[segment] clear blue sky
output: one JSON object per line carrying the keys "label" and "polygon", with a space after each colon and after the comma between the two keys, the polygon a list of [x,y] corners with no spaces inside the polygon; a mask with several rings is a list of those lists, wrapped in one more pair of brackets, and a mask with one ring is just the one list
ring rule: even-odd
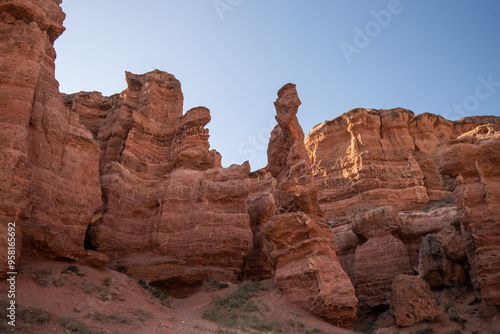
{"label": "clear blue sky", "polygon": [[267,145],[269,133],[274,125],[274,102],[279,88],[289,82],[295,83],[302,102],[298,117],[306,134],[317,124],[336,117],[353,108],[408,108],[417,113],[432,112],[453,120],[470,115],[500,115],[500,0],[469,1],[459,0],[398,0],[368,1],[334,0],[299,1],[291,0],[63,0],[63,8],[67,15],[65,22],[66,31],[56,42],[56,74],[62,93],[97,90],[108,96],[126,89],[124,72],[143,73],[156,68],[174,74],[181,82],[184,95],[184,110],[201,105],[211,109],[212,120],[209,124],[211,147],[222,153],[224,166],[249,160],[253,170],[267,165]]}

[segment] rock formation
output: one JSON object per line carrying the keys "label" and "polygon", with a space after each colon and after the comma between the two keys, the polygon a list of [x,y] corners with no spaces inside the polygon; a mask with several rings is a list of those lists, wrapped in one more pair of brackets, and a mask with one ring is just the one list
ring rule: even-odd
{"label": "rock formation", "polygon": [[428,284],[419,276],[399,275],[394,279],[393,284],[391,298],[391,306],[390,311],[394,318],[397,325],[401,327],[408,327],[420,321],[432,321],[439,317],[445,310],[437,305],[436,299],[433,296]]}
{"label": "rock formation", "polygon": [[340,265],[335,253],[333,240],[317,200],[317,188],[315,187],[309,159],[304,143],[304,135],[296,117],[300,102],[294,84],[287,84],[280,89],[275,104],[278,124],[272,132],[268,150],[268,164],[267,169],[276,180],[276,188],[274,195],[276,214],[267,221],[262,230],[266,238],[271,243],[270,256],[274,270],[274,282],[294,302],[315,314],[343,327],[347,326],[356,319],[356,310],[357,302],[352,284]]}
{"label": "rock formation", "polygon": [[262,233],[262,228],[267,222],[276,212],[276,207],[273,194],[274,194],[276,181],[267,170],[261,169],[250,174],[250,178],[251,182],[250,193],[246,200],[253,236],[253,249],[245,258],[245,263],[242,274],[242,278],[261,279],[265,279],[272,278],[272,271],[268,257],[267,241]]}
{"label": "rock formation", "polygon": [[371,238],[365,243],[357,247],[355,254],[354,269],[355,284],[360,308],[365,309],[372,309],[376,307],[387,306],[390,293],[391,292],[393,279],[400,274],[413,274],[414,270],[411,266],[407,250],[402,241],[389,234],[382,235]]}
{"label": "rock formation", "polygon": [[0,34],[2,38],[0,44],[0,70],[2,74],[0,80],[0,120],[1,200],[0,217],[2,225],[12,222],[17,222],[17,233],[23,236],[23,250],[28,257],[41,252],[47,257],[76,259],[92,255],[83,248],[86,227],[93,218],[95,210],[101,206],[101,192],[98,169],[99,147],[89,131],[79,121],[78,115],[67,110],[63,104],[54,75],[55,51],[52,44],[64,30],[62,23],[65,16],[59,6],[61,1],[35,0],[1,0],[0,5]]}
{"label": "rock formation", "polygon": [[460,263],[452,261],[447,255],[443,246],[439,241],[436,234],[429,234],[423,239],[419,254],[418,274],[429,284],[432,289],[436,289],[443,288],[447,286],[463,286],[466,284],[467,276],[464,266]]}
{"label": "rock formation", "polygon": [[[318,197],[321,209],[326,213],[327,223],[333,231],[339,259],[355,286],[360,300],[360,308],[372,305],[387,305],[386,292],[389,288],[387,283],[398,274],[392,267],[379,266],[377,274],[366,266],[371,247],[370,239],[388,234],[402,242],[406,248],[411,266],[416,272],[419,262],[419,251],[425,236],[431,233],[437,233],[446,228],[460,224],[456,206],[451,196],[457,184],[455,178],[439,171],[435,158],[439,145],[454,139],[466,132],[486,123],[500,124],[500,118],[487,116],[467,118],[454,122],[432,114],[415,115],[409,110],[398,108],[389,110],[354,109],[333,120],[321,123],[312,129],[305,141],[311,159],[314,178],[319,190]],[[401,254],[386,252],[383,262],[398,262]],[[362,291],[382,283],[386,287],[369,291],[370,297]],[[464,282],[462,277],[447,277],[455,282]],[[456,267],[455,275],[464,272]],[[410,269],[405,265],[405,273],[410,273]],[[457,265],[463,267],[463,259]]]}
{"label": "rock formation", "polygon": [[105,254],[111,258],[110,266],[120,269],[167,289],[200,285],[203,280],[211,276],[226,280],[235,280],[241,269],[244,256],[252,249],[252,237],[246,203],[250,187],[248,162],[241,166],[234,165],[225,169],[220,166],[221,157],[215,150],[209,151],[208,132],[204,127],[210,120],[209,110],[200,106],[182,114],[183,98],[179,81],[172,75],[157,70],[142,75],[126,74],[128,89],[119,95],[106,98],[96,93],[80,93],[64,97],[69,109],[79,114],[96,138],[101,148],[100,161],[100,177],[104,202],[98,219],[90,225],[87,234],[87,246]]}
{"label": "rock formation", "polygon": [[500,305],[500,175],[499,163],[500,159],[500,126],[496,124],[487,124],[464,134],[455,140],[450,141],[439,146],[436,159],[440,173],[455,180],[457,185],[453,193],[453,197],[457,205],[463,242],[468,259],[472,267],[470,273],[474,287],[481,290],[481,296],[490,305]]}

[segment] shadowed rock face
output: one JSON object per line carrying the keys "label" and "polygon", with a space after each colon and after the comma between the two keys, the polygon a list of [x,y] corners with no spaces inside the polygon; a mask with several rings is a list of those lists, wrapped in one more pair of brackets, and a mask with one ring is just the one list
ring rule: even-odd
{"label": "shadowed rock face", "polygon": [[270,257],[274,270],[274,279],[277,286],[282,289],[289,299],[315,314],[324,318],[340,326],[347,326],[356,319],[357,300],[354,293],[354,289],[348,277],[342,269],[336,255],[331,234],[317,200],[317,189],[314,183],[310,162],[303,140],[304,136],[296,115],[300,102],[294,84],[286,84],[278,93],[278,98],[275,103],[278,124],[272,132],[268,150],[268,164],[267,169],[276,180],[276,188],[274,196],[276,208],[276,215],[270,218],[262,229],[264,235],[270,243]]}
{"label": "shadowed rock face", "polygon": [[[85,231],[95,212],[102,205],[98,168],[99,146],[87,129],[79,123],[78,115],[67,110],[63,104],[54,75],[55,51],[52,44],[64,30],[62,23],[65,16],[59,6],[60,1],[37,0],[27,1],[17,0],[11,1],[1,0],[0,5],[0,74],[0,164],[1,168],[0,189],[1,202],[0,209],[1,224],[5,226],[9,222],[17,222],[17,236],[23,236],[23,250],[26,258],[42,252],[46,257],[78,259],[88,255],[83,246]],[[20,239],[16,250],[21,251]]]}
{"label": "shadowed rock face", "polygon": [[100,179],[103,192],[103,205],[100,218],[90,225],[87,234],[87,246],[110,256],[110,265],[166,288],[199,285],[203,279],[213,276],[227,280],[235,280],[241,270],[244,256],[252,249],[252,234],[246,203],[250,187],[248,162],[241,166],[234,165],[229,168],[221,168],[219,153],[209,150],[208,129],[203,128],[210,120],[209,110],[203,107],[194,108],[182,114],[183,97],[179,81],[171,74],[156,70],[142,75],[126,74],[128,89],[119,95],[106,98],[94,93],[82,93],[66,96],[65,101],[68,108],[80,114],[96,137],[100,145]]}
{"label": "shadowed rock face", "polygon": [[457,186],[452,195],[457,205],[463,242],[467,256],[472,267],[470,273],[474,287],[481,290],[481,296],[490,305],[500,305],[500,186],[500,125],[489,124],[464,134],[457,139],[445,143],[438,148],[436,159],[440,173],[456,180]]}

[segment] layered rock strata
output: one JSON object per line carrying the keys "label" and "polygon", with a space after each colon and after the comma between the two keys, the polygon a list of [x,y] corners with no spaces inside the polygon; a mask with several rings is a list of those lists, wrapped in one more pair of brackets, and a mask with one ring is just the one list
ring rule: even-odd
{"label": "layered rock strata", "polygon": [[246,200],[253,236],[253,249],[245,258],[245,262],[242,274],[242,279],[267,279],[272,278],[272,271],[268,257],[268,242],[262,233],[262,228],[267,222],[276,212],[276,207],[273,194],[276,186],[276,181],[267,170],[264,168],[249,174],[251,185],[249,195]]}
{"label": "layered rock strata", "polygon": [[157,70],[142,75],[126,74],[128,88],[118,96],[104,97],[97,93],[82,93],[65,96],[66,105],[71,110],[78,113],[100,143],[100,176],[104,203],[100,211],[100,217],[90,225],[87,234],[87,246],[111,257],[110,265],[170,290],[197,285],[210,276],[225,280],[235,280],[240,272],[244,257],[252,248],[252,234],[246,203],[250,188],[248,163],[222,168],[220,155],[215,150],[209,151],[208,130],[204,127],[210,120],[209,109],[198,107],[182,113],[183,97],[179,81],[172,75]]}
{"label": "layered rock strata", "polygon": [[[0,193],[1,198],[0,213],[1,224],[5,226],[9,222],[17,222],[17,234],[23,236],[23,247],[26,257],[40,254],[53,258],[79,259],[83,257],[91,258],[92,254],[84,249],[85,229],[102,203],[98,169],[99,147],[89,131],[79,121],[78,115],[65,109],[54,73],[54,62],[56,54],[52,44],[64,30],[62,23],[65,16],[59,6],[60,0],[35,0],[31,1],[15,0],[1,0],[0,5],[0,73],[0,164],[1,168]],[[21,251],[22,244],[18,243],[17,253]]]}
{"label": "layered rock strata", "polygon": [[348,277],[342,269],[336,256],[333,239],[317,200],[317,188],[315,187],[310,162],[304,143],[304,135],[296,117],[300,102],[294,84],[288,84],[279,90],[275,104],[278,124],[272,132],[268,150],[268,164],[267,169],[276,180],[276,188],[274,195],[276,214],[267,221],[262,230],[266,238],[270,243],[270,257],[274,270],[274,280],[277,286],[282,289],[289,299],[315,314],[343,327],[347,326],[356,319],[357,300],[354,293],[354,289]]}
{"label": "layered rock strata", "polygon": [[[321,209],[325,212],[328,224],[333,232],[340,262],[356,287],[361,307],[370,307],[374,305],[387,305],[388,281],[399,273],[382,263],[399,263],[400,253],[385,253],[386,257],[370,258],[369,250],[372,238],[390,235],[406,248],[410,266],[405,265],[404,273],[418,270],[420,249],[425,236],[431,233],[437,234],[442,230],[451,226],[460,226],[460,218],[451,195],[458,183],[455,177],[439,171],[435,158],[440,144],[453,140],[466,132],[486,123],[500,124],[500,118],[491,116],[471,117],[454,122],[432,114],[415,115],[411,111],[400,108],[386,110],[360,109],[352,110],[333,120],[324,122],[314,127],[305,140],[312,163],[312,171],[319,190],[318,197]],[[455,283],[464,284],[463,268],[467,266],[466,260],[454,261],[449,265],[457,270],[448,271],[444,285]],[[365,265],[371,261],[378,263],[378,272],[366,275],[371,269]],[[443,256],[443,261],[448,261],[449,257]]]}
{"label": "layered rock strata", "polygon": [[500,305],[500,167],[500,126],[493,124],[489,124],[477,128],[453,140],[439,146],[436,159],[440,173],[455,180],[457,185],[453,193],[453,197],[457,205],[462,237],[466,255],[471,265],[470,275],[475,288],[480,289],[482,298],[490,305]]}

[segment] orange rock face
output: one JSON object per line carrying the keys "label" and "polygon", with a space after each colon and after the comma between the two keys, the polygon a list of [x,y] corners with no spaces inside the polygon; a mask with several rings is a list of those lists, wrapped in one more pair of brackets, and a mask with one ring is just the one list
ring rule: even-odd
{"label": "orange rock face", "polygon": [[[453,225],[458,226],[460,218],[451,195],[457,185],[457,180],[446,173],[440,173],[435,158],[439,146],[483,124],[490,123],[500,124],[500,118],[487,116],[467,118],[453,122],[432,114],[415,115],[409,110],[398,108],[389,110],[354,109],[333,120],[324,122],[314,127],[305,140],[312,163],[312,170],[316,184],[319,190],[318,197],[321,209],[325,212],[328,224],[333,232],[340,262],[356,287],[361,308],[387,304],[386,296],[392,278],[399,273],[390,266],[375,265],[370,269],[370,261],[392,263],[399,263],[401,252],[385,252],[371,246],[372,238],[390,235],[400,241],[407,251],[410,267],[405,259],[404,273],[410,273],[412,268],[416,270],[419,263],[419,253],[424,237],[430,233],[437,233]],[[464,282],[461,259],[457,262],[459,275],[447,276],[447,282]],[[370,251],[383,254],[371,257]]]}
{"label": "orange rock face", "polygon": [[305,140],[312,162],[312,168],[316,183],[319,188],[319,199],[321,207],[329,218],[351,216],[357,211],[366,211],[388,205],[395,207],[397,211],[419,209],[430,200],[435,200],[451,195],[450,191],[442,186],[438,170],[433,158],[439,144],[452,139],[482,124],[493,122],[500,124],[498,117],[473,117],[454,122],[432,114],[415,115],[409,110],[398,108],[388,110],[354,109],[333,120],[324,122],[314,127]]}
{"label": "orange rock face", "polygon": [[200,106],[182,114],[183,98],[179,81],[172,75],[157,70],[143,75],[126,74],[128,89],[118,95],[107,98],[95,93],[82,93],[66,96],[65,101],[69,109],[79,114],[101,145],[100,169],[104,203],[99,218],[88,228],[86,241],[88,246],[111,257],[110,265],[130,273],[164,288],[198,285],[210,276],[228,280],[236,279],[241,270],[244,256],[252,249],[252,234],[246,203],[250,187],[248,163],[224,169],[220,164],[221,157],[215,150],[209,151],[208,132],[204,127],[210,120],[209,110]]}
{"label": "orange rock face", "polygon": [[408,327],[421,321],[432,321],[439,317],[445,310],[437,305],[436,300],[432,294],[428,284],[419,276],[399,275],[393,280],[391,299],[391,306],[390,311],[394,318],[397,325],[401,327]]}
{"label": "orange rock face", "polygon": [[2,225],[12,222],[17,222],[17,233],[23,236],[23,250],[27,256],[41,252],[48,257],[76,259],[85,256],[84,241],[85,231],[95,212],[102,205],[98,171],[99,147],[89,131],[79,123],[79,116],[65,109],[54,74],[55,51],[52,44],[64,30],[62,23],[65,16],[59,6],[60,0],[9,1],[3,0],[0,4],[0,34],[2,38],[0,44],[0,111],[0,132],[1,198],[0,217]]}
{"label": "orange rock face", "polygon": [[470,132],[464,134],[457,139],[446,143],[440,146],[436,158],[440,173],[456,180],[457,186],[452,195],[457,205],[461,226],[462,237],[466,253],[472,268],[470,272],[473,285],[478,289],[481,289],[481,296],[490,305],[500,305],[500,203],[500,171],[498,167],[500,160],[500,129],[498,125],[491,124],[479,127]]}
{"label": "orange rock face", "polygon": [[348,325],[356,319],[357,300],[354,293],[354,289],[348,277],[342,269],[335,253],[331,232],[325,223],[325,219],[318,204],[317,193],[307,152],[303,142],[304,136],[296,115],[300,102],[294,84],[286,84],[278,93],[278,98],[275,103],[278,124],[272,132],[268,150],[268,164],[267,169],[276,180],[276,189],[274,195],[277,214],[269,219],[262,229],[263,234],[270,243],[270,258],[274,268],[274,279],[277,286],[282,289],[289,299],[315,314],[343,327]]}

